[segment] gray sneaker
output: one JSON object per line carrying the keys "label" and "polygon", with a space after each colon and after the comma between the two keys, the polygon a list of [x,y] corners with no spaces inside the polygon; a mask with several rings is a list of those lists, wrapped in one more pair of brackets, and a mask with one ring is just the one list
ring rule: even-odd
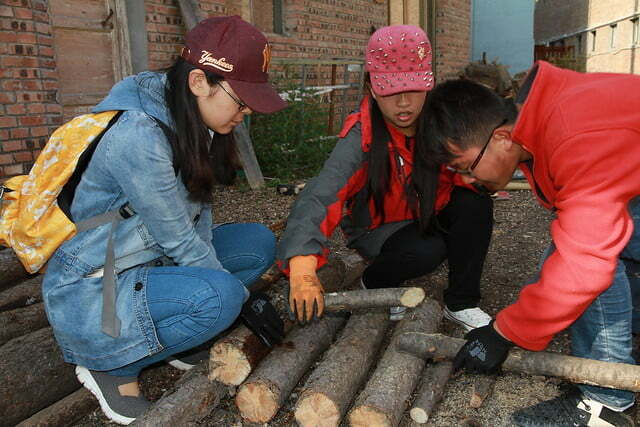
{"label": "gray sneaker", "polygon": [[86,388],[98,399],[101,409],[107,417],[114,422],[123,425],[128,425],[145,412],[152,404],[142,396],[135,397],[129,396],[121,396],[118,390],[119,385],[126,384],[137,381],[137,377],[123,377],[113,376],[103,372],[90,370],[82,366],[77,365],[75,371],[76,375],[81,384]]}

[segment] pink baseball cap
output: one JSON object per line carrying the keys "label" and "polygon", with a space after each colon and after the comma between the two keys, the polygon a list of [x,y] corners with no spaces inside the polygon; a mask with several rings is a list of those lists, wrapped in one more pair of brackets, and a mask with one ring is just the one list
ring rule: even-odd
{"label": "pink baseball cap", "polygon": [[395,25],[381,28],[370,37],[367,47],[365,69],[370,73],[371,87],[376,94],[383,96],[409,91],[427,91],[432,89],[434,85],[434,77],[432,69],[432,52],[431,45],[427,36],[421,28],[411,25]]}
{"label": "pink baseball cap", "polygon": [[185,37],[185,46],[182,51],[181,56],[188,62],[198,68],[209,71],[221,76],[227,81],[239,98],[253,110],[262,113],[270,113],[278,111],[288,106],[268,81],[268,69],[271,58],[271,48],[265,37],[257,28],[243,20],[238,15],[228,17],[214,17],[203,20],[187,33]]}

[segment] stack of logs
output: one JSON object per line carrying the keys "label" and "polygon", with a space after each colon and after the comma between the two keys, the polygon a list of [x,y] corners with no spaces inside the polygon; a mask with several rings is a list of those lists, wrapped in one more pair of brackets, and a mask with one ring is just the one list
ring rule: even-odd
{"label": "stack of logs", "polygon": [[[133,423],[142,426],[166,426],[189,425],[205,419],[232,390],[239,413],[247,422],[268,423],[291,398],[294,388],[299,387],[293,415],[300,426],[337,426],[345,422],[354,426],[397,426],[407,408],[412,421],[426,423],[452,374],[451,360],[464,341],[437,334],[442,314],[439,304],[424,297],[423,289],[417,288],[339,291],[361,274],[364,265],[347,258],[343,261],[335,258],[320,272],[322,282],[333,291],[325,294],[326,316],[305,326],[287,325],[287,337],[282,345],[270,350],[243,326],[239,326],[213,344],[209,364],[202,364],[188,372],[143,415]],[[0,381],[0,425],[68,425],[97,407],[95,399],[78,384],[72,366],[64,363],[43,313],[39,286],[41,277],[27,277],[10,251],[0,251],[0,323],[2,329],[0,355],[3,365]],[[545,352],[532,353],[514,348],[504,365],[504,370],[556,376],[576,382],[640,391],[640,367],[587,360]],[[469,405],[478,407],[490,392],[494,380],[478,375]],[[394,305],[410,307],[404,319],[396,323],[389,321],[388,307]],[[275,269],[262,277],[262,287],[268,286],[280,277]]]}

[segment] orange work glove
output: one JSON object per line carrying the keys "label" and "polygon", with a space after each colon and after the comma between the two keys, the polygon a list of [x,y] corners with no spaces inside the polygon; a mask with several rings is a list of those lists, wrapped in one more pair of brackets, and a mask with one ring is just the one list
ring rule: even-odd
{"label": "orange work glove", "polygon": [[294,256],[289,260],[290,276],[290,281],[289,302],[291,310],[294,315],[301,324],[311,320],[315,314],[318,318],[322,316],[324,308],[324,301],[323,297],[324,289],[318,278],[316,273],[317,259],[314,255]]}

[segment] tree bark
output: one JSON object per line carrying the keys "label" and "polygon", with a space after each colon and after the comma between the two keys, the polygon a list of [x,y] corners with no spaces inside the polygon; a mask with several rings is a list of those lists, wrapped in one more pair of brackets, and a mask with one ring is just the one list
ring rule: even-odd
{"label": "tree bark", "polygon": [[25,420],[19,423],[16,427],[63,427],[71,425],[94,410],[98,407],[98,402],[92,394],[86,389],[82,388],[65,397],[61,400],[42,410]]}
{"label": "tree bark", "polygon": [[13,250],[6,250],[1,252],[0,253],[0,291],[4,290],[16,285],[31,276],[25,269],[16,256]]}
{"label": "tree bark", "polygon": [[388,310],[353,315],[348,322],[338,340],[323,357],[323,361],[313,372],[305,383],[295,409],[295,418],[300,426],[314,426],[319,427],[338,426],[375,359],[390,322]]}
{"label": "tree bark", "polygon": [[411,355],[397,351],[395,343],[400,335],[418,331],[436,331],[441,321],[442,311],[437,302],[427,299],[420,306],[406,314],[404,319],[397,325],[390,343],[372,376],[359,396],[349,414],[349,421],[352,426],[396,426],[399,422],[407,401],[415,387],[425,362]]}
{"label": "tree bark", "polygon": [[[640,366],[620,363],[606,362],[547,352],[532,352],[516,348],[511,350],[502,367],[503,371],[519,372],[534,375],[555,376],[576,383],[580,383],[610,388],[640,392]],[[427,359],[453,359],[461,347],[467,341],[438,334],[431,334],[423,332],[410,332],[401,337],[397,344],[399,350]]]}
{"label": "tree bark", "polygon": [[442,398],[446,384],[451,376],[452,370],[452,363],[447,361],[434,363],[425,369],[425,373],[423,376],[423,381],[412,406],[410,413],[411,419],[417,423],[422,424],[426,423],[431,415],[435,407]]}
{"label": "tree bark", "polygon": [[0,292],[0,312],[24,307],[35,303],[42,302],[41,284],[43,276],[38,275],[6,290]]}
{"label": "tree bark", "polygon": [[44,328],[27,335],[13,339],[0,347],[0,360],[2,364],[0,371],[0,414],[4,414],[0,420],[0,426],[12,426],[61,399],[81,387],[75,376],[74,366],[63,361],[62,355],[54,339],[51,328]]}
{"label": "tree bark", "polygon": [[133,426],[157,427],[162,426],[172,427],[193,425],[211,413],[228,391],[227,387],[217,382],[208,380],[206,363],[202,363],[187,372],[177,381],[172,390],[167,392],[147,410],[145,414],[134,421]]}
{"label": "tree bark", "polygon": [[14,338],[19,337],[48,326],[48,322],[43,303],[40,303],[9,311],[0,312],[0,346]]}
{"label": "tree bark", "polygon": [[469,405],[473,408],[480,408],[485,400],[491,393],[496,380],[495,376],[478,375],[474,378],[471,396]]}
{"label": "tree bark", "polygon": [[325,309],[328,311],[348,311],[396,306],[403,306],[411,308],[415,307],[421,303],[425,297],[425,293],[422,288],[412,287],[410,288],[387,288],[359,290],[331,293],[326,293],[324,296]]}
{"label": "tree bark", "polygon": [[265,423],[271,420],[302,376],[312,364],[331,343],[338,330],[345,323],[345,316],[338,314],[326,314],[323,318],[304,327],[295,328],[286,342],[272,351],[260,364],[239,389],[236,398],[236,403],[243,418],[251,422],[258,422]]}

